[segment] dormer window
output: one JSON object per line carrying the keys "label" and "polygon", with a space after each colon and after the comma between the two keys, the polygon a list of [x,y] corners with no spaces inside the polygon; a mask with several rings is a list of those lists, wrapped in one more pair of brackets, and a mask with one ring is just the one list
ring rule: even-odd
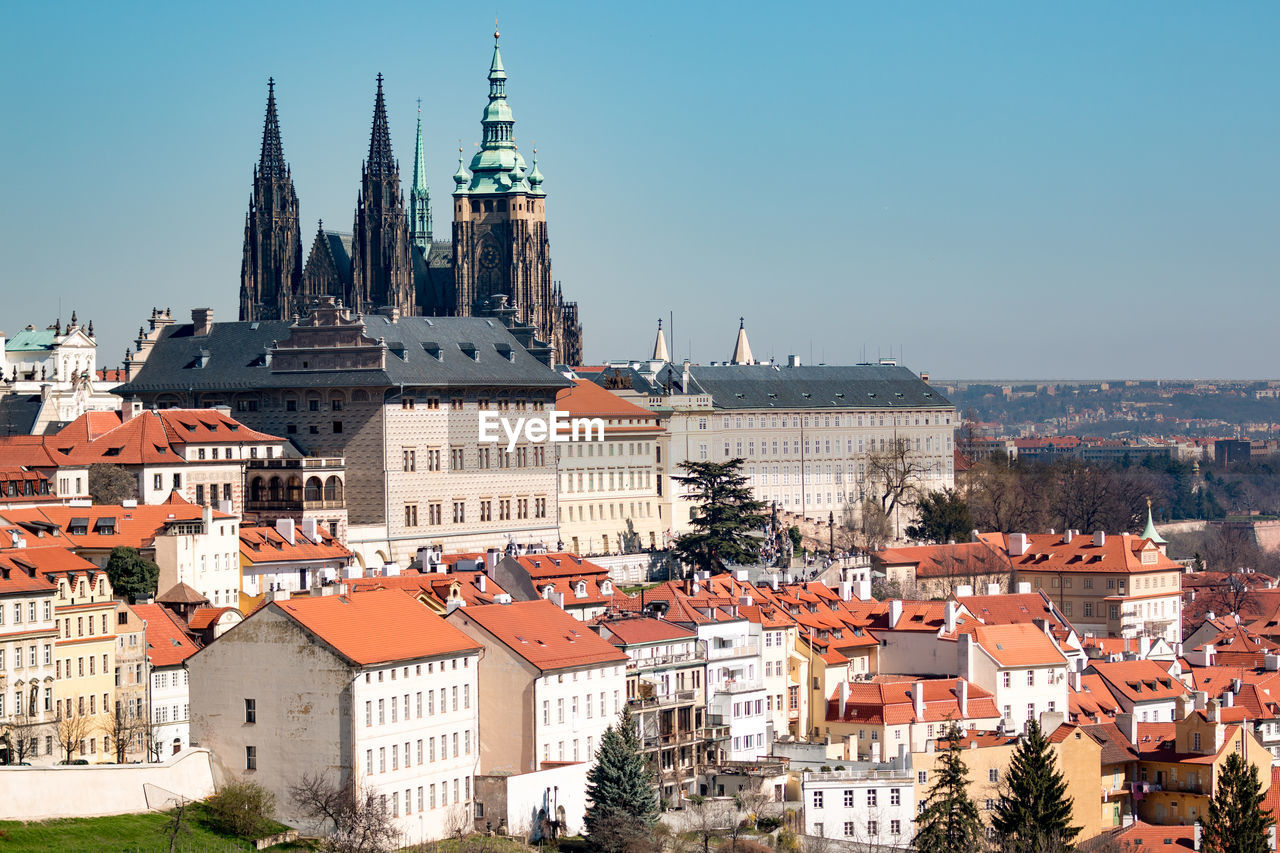
{"label": "dormer window", "polygon": [[600,587],[602,595],[612,595],[612,585],[610,580],[606,580],[601,583],[601,587]]}
{"label": "dormer window", "polygon": [[575,586],[575,595],[578,597],[585,597],[587,593],[587,587],[585,581],[579,581]]}

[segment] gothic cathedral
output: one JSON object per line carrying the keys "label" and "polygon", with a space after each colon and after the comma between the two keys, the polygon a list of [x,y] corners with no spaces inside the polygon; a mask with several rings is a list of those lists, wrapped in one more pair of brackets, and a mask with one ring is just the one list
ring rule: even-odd
{"label": "gothic cathedral", "polygon": [[394,310],[403,315],[467,316],[514,310],[518,321],[535,329],[537,337],[552,347],[557,363],[574,365],[582,362],[582,340],[576,302],[566,302],[552,278],[543,181],[535,155],[528,165],[515,146],[512,111],[506,101],[506,77],[496,37],[489,75],[489,99],[482,118],[483,139],[467,171],[460,156],[455,182],[452,241],[434,239],[419,110],[412,185],[406,209],[397,162],[392,153],[382,77],[378,77],[369,152],[363,167],[352,234],[329,231],[319,224],[306,264],[302,266],[297,195],[283,153],[272,80],[269,91],[261,157],[254,173],[254,188],[246,223],[241,279],[241,320],[289,320],[316,297],[332,296],[358,311]]}

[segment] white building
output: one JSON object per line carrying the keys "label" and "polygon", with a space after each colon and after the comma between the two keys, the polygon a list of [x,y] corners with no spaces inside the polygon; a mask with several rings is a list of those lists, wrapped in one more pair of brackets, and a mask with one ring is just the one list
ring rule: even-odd
{"label": "white building", "polygon": [[296,809],[287,790],[305,774],[317,774],[335,788],[353,784],[361,797],[371,791],[392,815],[405,845],[438,839],[472,823],[473,780],[478,770],[479,645],[400,589],[291,599],[269,603],[190,659],[193,743],[212,749],[231,771],[274,792],[284,821],[321,832]]}
{"label": "white building", "polygon": [[277,519],[274,526],[244,526],[239,529],[239,553],[242,589],[247,595],[258,596],[268,591],[287,592],[303,591],[347,577],[345,570],[353,561],[352,553],[312,518],[305,518],[297,525],[292,518]]}
{"label": "white building", "polygon": [[548,600],[455,608],[446,619],[484,646],[484,666],[480,675],[480,724],[484,734],[480,761],[484,774],[529,772],[568,763],[592,761],[605,730],[616,721],[625,701],[627,655]]}
{"label": "white building", "polygon": [[853,770],[826,772],[804,772],[802,784],[802,797],[804,808],[804,834],[856,843],[873,850],[874,845],[910,849],[914,833],[914,787],[910,771],[881,764],[881,769]]}
{"label": "white building", "polygon": [[767,697],[761,659],[761,626],[742,618],[705,623],[697,626],[699,639],[706,643],[707,673],[706,677],[708,714],[712,725],[721,724],[728,726],[730,736],[725,745],[726,759],[733,761],[750,761],[768,753],[770,747],[767,736],[771,719],[767,707]]}
{"label": "white building", "polygon": [[174,613],[160,604],[137,604],[131,608],[145,623],[149,677],[147,696],[149,731],[147,735],[148,759],[152,761],[165,761],[190,746],[190,691],[189,674],[184,663],[201,648],[190,637]]}
{"label": "white building", "polygon": [[27,415],[17,425],[30,434],[42,434],[68,423],[88,411],[113,411],[119,409],[121,401],[108,390],[116,383],[99,377],[96,365],[96,343],[91,322],[87,328],[78,324],[73,311],[72,321],[64,327],[58,322],[42,330],[29,325],[9,338],[0,331],[0,397],[10,396],[30,399],[31,405],[22,407]]}
{"label": "white building", "polygon": [[1068,712],[1068,660],[1054,639],[1039,626],[1026,624],[974,625],[970,623],[958,637],[958,668],[960,676],[993,693],[1004,724],[1014,731],[1021,732],[1028,720],[1039,719],[1042,713]]}
{"label": "white building", "polygon": [[[52,654],[59,628],[53,614],[55,586],[40,570],[49,560],[43,559],[37,564],[32,553],[20,547],[0,549],[0,763],[52,764],[57,753],[54,693],[56,671]],[[42,548],[43,555],[57,563],[57,554],[72,555],[60,549]],[[15,536],[0,530],[2,537],[12,544]],[[20,533],[16,535],[21,546],[25,538]]]}

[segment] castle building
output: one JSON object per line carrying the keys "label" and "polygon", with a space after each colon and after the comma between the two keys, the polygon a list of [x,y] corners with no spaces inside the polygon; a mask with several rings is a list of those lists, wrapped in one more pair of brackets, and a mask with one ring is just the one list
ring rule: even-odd
{"label": "castle building", "polygon": [[305,265],[301,263],[297,197],[282,150],[273,81],[270,85],[261,157],[254,171],[254,188],[246,223],[241,288],[240,321],[286,321],[305,314],[316,298],[331,297],[357,312],[370,313],[393,307],[402,316],[489,316],[499,304],[513,306],[518,322],[535,328],[537,337],[550,345],[557,363],[580,363],[582,356],[581,332],[576,303],[566,301],[552,277],[543,180],[535,155],[528,165],[516,147],[513,116],[505,92],[507,78],[496,37],[489,75],[489,98],[482,117],[483,138],[468,171],[460,158],[455,180],[452,240],[435,240],[419,107],[412,185],[406,205],[398,165],[392,151],[383,79],[379,74],[368,156],[363,166],[352,231],[349,235],[318,226]]}

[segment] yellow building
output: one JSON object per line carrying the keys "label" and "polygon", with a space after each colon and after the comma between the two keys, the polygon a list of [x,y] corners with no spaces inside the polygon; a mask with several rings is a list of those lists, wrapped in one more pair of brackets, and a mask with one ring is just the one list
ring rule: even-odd
{"label": "yellow building", "polygon": [[[1077,843],[1099,835],[1103,828],[1101,801],[1101,744],[1079,727],[1071,724],[1061,724],[1048,736],[1058,768],[1066,779],[1067,793],[1073,800],[1072,825],[1081,827]],[[978,807],[984,823],[988,823],[1000,795],[1000,783],[1009,766],[1018,741],[1017,735],[971,731],[962,738],[963,759],[970,779],[968,794]],[[913,765],[916,775],[914,791],[917,803],[927,799],[942,752],[930,746],[926,752],[913,754]],[[1053,715],[1045,715],[1047,723]]]}
{"label": "yellow building", "polygon": [[55,646],[55,705],[58,717],[54,748],[61,752],[59,760],[86,760],[92,763],[113,761],[111,716],[116,688],[116,602],[105,570],[78,558],[64,567],[44,572],[57,586],[54,601],[54,615],[58,630]]}

